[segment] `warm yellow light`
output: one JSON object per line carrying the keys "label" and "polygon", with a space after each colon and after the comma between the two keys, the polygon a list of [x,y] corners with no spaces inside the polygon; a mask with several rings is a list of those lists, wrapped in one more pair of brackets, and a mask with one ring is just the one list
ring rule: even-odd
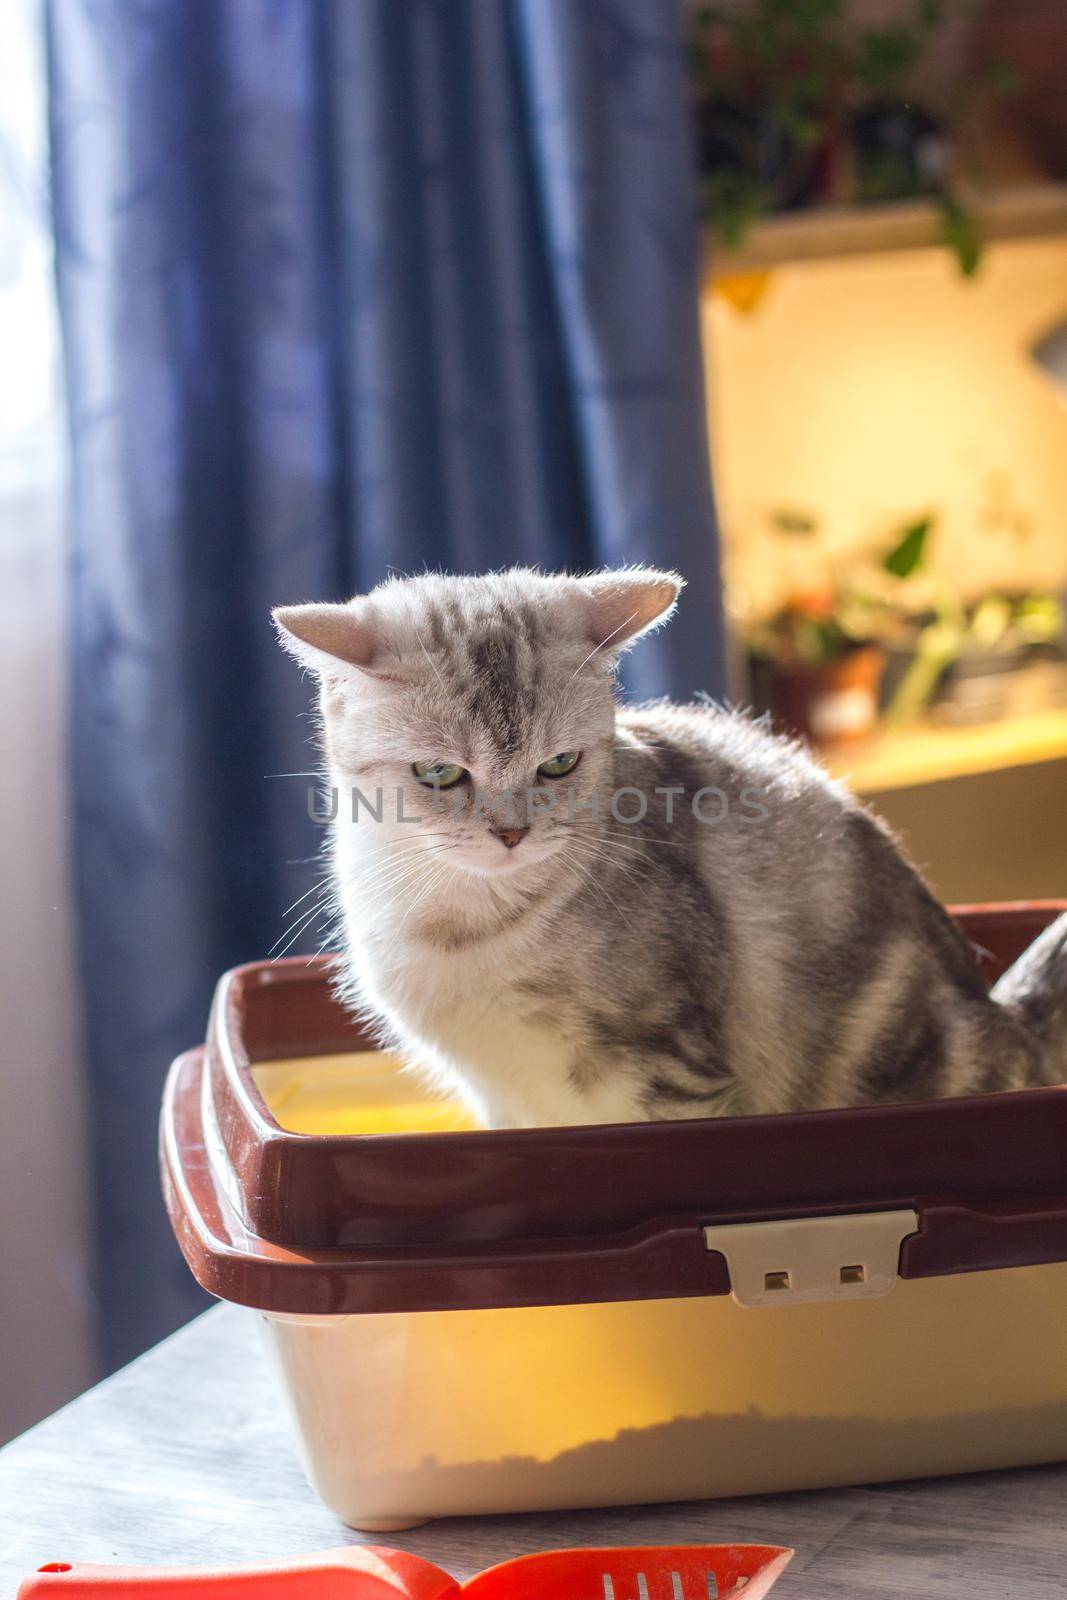
{"label": "warm yellow light", "polygon": [[[728,577],[761,613],[779,601],[784,591],[816,576],[826,550],[839,558],[888,536],[901,519],[929,509],[940,519],[933,550],[936,567],[968,597],[999,588],[1055,590],[1067,582],[1067,421],[1030,350],[1037,336],[1067,313],[1067,239],[1048,239],[992,246],[976,281],[962,282],[945,252],[932,249],[780,267],[757,316],[741,317],[717,295],[705,296],[704,315],[713,460],[725,536]],[[814,513],[826,529],[821,540],[787,542],[769,533],[769,515],[784,506]]]}
{"label": "warm yellow light", "polygon": [[433,1099],[414,1076],[404,1072],[397,1060],[385,1053],[363,1052],[357,1054],[284,1060],[253,1066],[253,1078],[275,1121],[290,1132],[315,1135],[358,1135],[461,1131],[477,1126],[466,1109],[456,1101]]}

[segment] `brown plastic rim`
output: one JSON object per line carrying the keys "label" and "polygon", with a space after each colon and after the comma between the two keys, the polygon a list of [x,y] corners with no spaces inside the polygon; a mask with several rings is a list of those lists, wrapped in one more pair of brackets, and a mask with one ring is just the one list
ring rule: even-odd
{"label": "brown plastic rim", "polygon": [[[730,1290],[725,1262],[704,1247],[703,1227],[731,1222],[911,1207],[921,1228],[902,1247],[901,1275],[913,1277],[1067,1260],[1067,1089],[1036,1089],[981,1097],[770,1117],[521,1130],[370,1136],[313,1136],[288,1133],[269,1115],[251,1071],[257,1062],[371,1047],[371,1041],[332,996],[329,960],[247,965],[223,976],[216,995],[206,1047],[179,1058],[169,1075],[161,1122],[161,1163],[167,1208],[185,1257],[202,1286],[226,1300],[292,1314],[441,1310],[721,1294]],[[992,979],[1067,905],[1066,901],[963,908],[956,912]]]}

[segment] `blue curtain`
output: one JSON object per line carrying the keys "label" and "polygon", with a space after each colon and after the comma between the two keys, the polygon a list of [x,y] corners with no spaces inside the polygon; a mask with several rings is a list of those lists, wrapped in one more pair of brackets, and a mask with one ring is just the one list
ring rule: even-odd
{"label": "blue curtain", "polygon": [[265,953],[284,925],[284,908],[311,883],[318,834],[306,818],[303,780],[275,776],[310,767],[307,687],[276,647],[266,618],[273,603],[348,596],[394,571],[431,565],[470,571],[517,561],[578,568],[646,560],[679,566],[691,581],[678,619],[632,658],[630,688],[643,695],[721,690],[722,659],[715,523],[709,486],[697,314],[697,222],[686,95],[682,0],[48,0],[56,246],[73,440],[74,839],[95,1121],[100,1295],[108,1363],[128,1358],[201,1304],[172,1243],[159,1198],[153,1141],[162,1075],[172,1053],[202,1038],[212,982],[224,967]]}

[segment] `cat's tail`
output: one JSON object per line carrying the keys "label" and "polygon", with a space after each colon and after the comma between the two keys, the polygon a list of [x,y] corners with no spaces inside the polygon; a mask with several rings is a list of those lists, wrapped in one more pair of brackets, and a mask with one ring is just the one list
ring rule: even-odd
{"label": "cat's tail", "polygon": [[1020,1019],[1041,1045],[1046,1081],[1050,1083],[1067,1083],[1067,916],[1067,912],[1052,923],[1022,954],[993,987],[992,996]]}

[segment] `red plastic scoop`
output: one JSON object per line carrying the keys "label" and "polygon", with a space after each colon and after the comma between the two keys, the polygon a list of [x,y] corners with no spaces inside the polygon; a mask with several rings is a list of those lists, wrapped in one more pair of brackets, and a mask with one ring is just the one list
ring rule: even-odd
{"label": "red plastic scoop", "polygon": [[126,1567],[52,1562],[22,1583],[17,1600],[41,1600],[54,1593],[58,1600],[103,1600],[110,1593],[118,1600],[212,1600],[225,1594],[233,1600],[651,1600],[729,1600],[744,1593],[744,1600],[762,1600],[793,1554],[788,1548],[758,1545],[731,1545],[554,1551],[513,1560],[484,1571],[462,1585],[440,1569],[419,1558],[382,1547],[356,1545],[290,1561],[253,1567],[183,1568]]}

